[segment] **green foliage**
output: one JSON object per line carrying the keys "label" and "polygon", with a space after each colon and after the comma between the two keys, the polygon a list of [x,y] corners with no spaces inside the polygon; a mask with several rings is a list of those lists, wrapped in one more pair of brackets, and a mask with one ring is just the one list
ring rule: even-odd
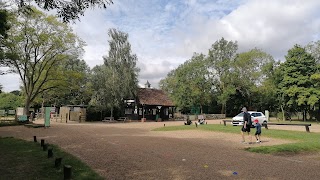
{"label": "green foliage", "polygon": [[209,70],[212,74],[209,76],[213,78],[213,88],[216,92],[216,96],[218,101],[218,103],[222,105],[221,113],[226,113],[227,102],[232,95],[236,94],[236,89],[232,81],[235,74],[232,73],[232,64],[234,63],[236,56],[236,52],[238,48],[237,42],[228,41],[222,38],[213,44],[209,50],[207,61]]}
{"label": "green foliage", "polygon": [[[242,106],[248,106],[258,109],[274,107],[274,102],[272,97],[276,92],[272,82],[273,75],[277,64],[270,55],[258,49],[253,49],[247,52],[236,54],[237,48],[237,42],[227,41],[223,38],[214,43],[209,51],[208,56],[195,54],[191,60],[187,61],[176,69],[170,72],[165,79],[160,81],[160,87],[168,93],[178,107],[186,111],[194,106],[200,106],[214,104],[215,101],[221,105],[221,113],[228,113],[237,114]],[[271,96],[270,99],[265,97]]]}
{"label": "green foliage", "polygon": [[44,101],[45,105],[54,105],[58,106],[65,105],[71,105],[88,104],[91,98],[92,93],[91,84],[89,80],[90,73],[90,69],[84,60],[74,59],[77,57],[71,57],[67,59],[60,62],[55,71],[52,75],[58,80],[52,81],[46,84],[45,87],[49,87],[56,86],[56,88],[48,90],[35,100],[35,104],[40,104]]}
{"label": "green foliage", "polygon": [[317,77],[316,72],[317,74],[316,62],[313,56],[307,52],[304,48],[296,44],[292,49],[289,50],[286,57],[286,61],[282,64],[280,68],[283,73],[282,80],[278,85],[282,97],[286,107],[297,110],[309,110],[311,106],[313,106],[319,101],[318,97],[319,91],[313,82]]}
{"label": "green foliage", "polygon": [[63,81],[59,75],[58,68],[61,63],[73,56],[73,57],[81,54],[83,50],[82,48],[83,44],[81,40],[77,37],[67,25],[60,22],[53,16],[47,16],[35,9],[31,13],[18,16],[13,20],[11,29],[7,32],[9,37],[0,43],[4,46],[5,58],[4,64],[9,67],[11,72],[19,74],[23,88],[23,94],[25,97],[25,105],[27,114],[31,103],[41,94],[49,90],[54,89],[60,86],[59,81]]}
{"label": "green foliage", "polygon": [[206,67],[205,58],[203,54],[194,54],[194,56],[188,61],[181,65],[175,70],[168,74],[168,78],[164,79],[160,82],[160,87],[168,93],[175,103],[178,106],[182,109],[190,109],[194,106],[203,107],[201,106],[208,105],[211,101],[211,80],[209,76],[208,68]]}
{"label": "green foliage", "polygon": [[139,69],[136,67],[137,59],[136,55],[131,53],[131,46],[128,40],[128,34],[114,29],[110,29],[108,34],[111,39],[109,42],[110,49],[108,55],[104,57],[104,65],[96,66],[92,71],[92,86],[94,90],[93,95],[90,104],[96,106],[103,108],[104,107],[109,107],[111,110],[111,116],[113,116],[113,112],[115,108],[121,108],[124,99],[135,98],[137,88],[138,78],[137,80]]}
{"label": "green foliage", "polygon": [[24,106],[23,105],[23,98],[20,96],[10,93],[0,93],[0,109],[3,110],[14,110],[18,107]]}
{"label": "green foliage", "polygon": [[[64,22],[68,22],[71,20],[79,19],[79,15],[84,15],[85,10],[89,8],[94,7],[96,6],[106,8],[108,4],[109,5],[113,3],[113,1],[111,0],[87,0],[75,1],[55,0],[33,0],[40,8],[48,11],[52,10],[56,10],[57,14],[58,17],[62,18]],[[22,11],[26,13],[30,13],[30,11],[29,0],[20,0],[16,1],[18,6]]]}
{"label": "green foliage", "polygon": [[272,82],[270,80],[273,75],[274,70],[276,64],[272,56],[258,49],[252,49],[252,50],[238,54],[237,58],[232,66],[234,70],[233,72],[234,74],[232,79],[234,85],[241,96],[243,100],[240,106],[255,107],[253,108],[262,110],[271,108],[273,106],[274,102],[275,89]]}
{"label": "green foliage", "polygon": [[0,38],[6,38],[7,36],[7,32],[10,28],[8,21],[9,12],[7,10],[1,9],[0,10]]}
{"label": "green foliage", "polygon": [[[0,42],[2,41],[8,37],[7,32],[10,28],[9,22],[8,22],[10,14],[7,10],[3,9],[2,8],[2,4],[0,1]],[[0,67],[2,67],[4,63],[3,61],[4,59],[4,54],[3,45],[0,43]],[[6,73],[1,70],[0,71],[0,75]],[[1,87],[3,86],[0,86],[0,94],[1,92]]]}

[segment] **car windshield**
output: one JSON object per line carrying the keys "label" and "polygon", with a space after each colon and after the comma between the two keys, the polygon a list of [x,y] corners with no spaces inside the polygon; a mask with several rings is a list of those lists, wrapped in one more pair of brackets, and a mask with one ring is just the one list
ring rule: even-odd
{"label": "car windshield", "polygon": [[239,114],[238,113],[237,117],[243,117],[244,113],[243,112]]}

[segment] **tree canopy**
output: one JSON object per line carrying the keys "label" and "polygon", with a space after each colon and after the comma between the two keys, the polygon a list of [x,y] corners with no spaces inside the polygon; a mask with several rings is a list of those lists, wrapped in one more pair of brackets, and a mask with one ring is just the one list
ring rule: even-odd
{"label": "tree canopy", "polygon": [[93,94],[93,98],[90,104],[101,107],[105,106],[109,107],[111,112],[111,116],[113,116],[113,112],[115,108],[119,108],[123,105],[124,99],[134,98],[136,93],[137,88],[138,78],[137,80],[139,70],[136,66],[137,60],[137,56],[131,52],[131,46],[128,40],[128,34],[123,32],[116,29],[109,29],[108,34],[111,39],[109,41],[109,45],[110,49],[108,53],[104,58],[104,64],[100,66],[94,67],[93,72],[92,83],[94,91]]}
{"label": "tree canopy", "polygon": [[31,2],[35,2],[38,6],[40,8],[44,10],[56,10],[57,14],[58,17],[62,18],[64,22],[68,22],[71,20],[79,19],[80,15],[84,15],[85,10],[89,8],[97,7],[102,8],[107,8],[107,6],[113,4],[113,0],[73,0],[69,1],[63,0],[16,0],[17,4],[20,9],[26,9],[29,13],[30,11],[30,4]]}
{"label": "tree canopy", "polygon": [[8,37],[1,42],[4,52],[3,64],[11,69],[8,71],[19,75],[23,88],[23,93],[25,96],[25,105],[27,114],[31,103],[33,102],[38,95],[51,89],[59,87],[58,81],[61,80],[59,76],[55,76],[56,70],[55,68],[59,66],[59,64],[66,60],[71,56],[81,55],[83,43],[72,31],[70,27],[67,25],[58,21],[54,16],[48,16],[37,10],[33,9],[32,13],[28,14],[23,14],[15,18],[12,23],[12,27],[8,32]]}

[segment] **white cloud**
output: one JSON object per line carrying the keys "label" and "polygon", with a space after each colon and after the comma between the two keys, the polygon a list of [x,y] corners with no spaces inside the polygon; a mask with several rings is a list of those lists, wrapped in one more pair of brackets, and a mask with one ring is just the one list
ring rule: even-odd
{"label": "white cloud", "polygon": [[[105,9],[95,9],[87,11],[81,21],[73,25],[75,32],[87,43],[86,52],[84,58],[91,67],[103,63],[102,56],[108,54],[108,40],[107,29],[116,28],[129,34],[129,40],[132,46],[132,51],[137,54],[139,61],[138,65],[141,70],[139,77],[139,83],[143,85],[147,80],[156,88],[160,79],[165,77],[168,72],[192,57],[194,52],[207,54],[208,50],[213,43],[223,37],[228,40],[237,41],[239,45],[239,51],[245,51],[257,47],[271,54],[277,59],[283,59],[288,50],[295,44],[305,44],[319,39],[320,17],[318,10],[320,6],[320,0],[310,0],[306,1],[300,0],[232,0],[228,1],[222,0],[190,0],[186,1],[182,0],[177,1],[163,0],[142,0],[138,1],[130,0],[116,0],[113,5],[109,6]],[[7,87],[5,82],[1,78],[0,83]]]}
{"label": "white cloud", "polygon": [[[304,45],[319,38],[320,16],[318,12],[320,5],[320,1],[300,1],[302,0],[290,1],[252,0],[240,5],[227,15],[219,18],[206,17],[203,12],[193,13],[188,15],[188,20],[172,30],[172,36],[177,36],[175,53],[182,54],[189,54],[190,57],[194,51],[206,53],[212,44],[217,40],[223,37],[229,40],[238,41],[240,51],[245,51],[256,47],[260,48],[278,58],[283,58],[287,51],[295,44],[299,44]],[[187,24],[188,30],[183,29]]]}
{"label": "white cloud", "polygon": [[4,75],[0,75],[0,83],[3,87],[3,91],[6,92],[10,92],[14,90],[18,90],[20,89],[19,87],[20,83],[19,78],[20,80],[19,75],[15,74],[8,74]]}

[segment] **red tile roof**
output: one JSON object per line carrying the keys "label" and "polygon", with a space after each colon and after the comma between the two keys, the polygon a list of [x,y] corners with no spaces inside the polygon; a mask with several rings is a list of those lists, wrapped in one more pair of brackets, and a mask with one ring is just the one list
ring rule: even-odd
{"label": "red tile roof", "polygon": [[156,89],[146,88],[139,88],[138,91],[137,95],[140,102],[140,104],[153,105],[171,106],[174,106],[173,102],[170,100],[168,96],[164,91]]}

